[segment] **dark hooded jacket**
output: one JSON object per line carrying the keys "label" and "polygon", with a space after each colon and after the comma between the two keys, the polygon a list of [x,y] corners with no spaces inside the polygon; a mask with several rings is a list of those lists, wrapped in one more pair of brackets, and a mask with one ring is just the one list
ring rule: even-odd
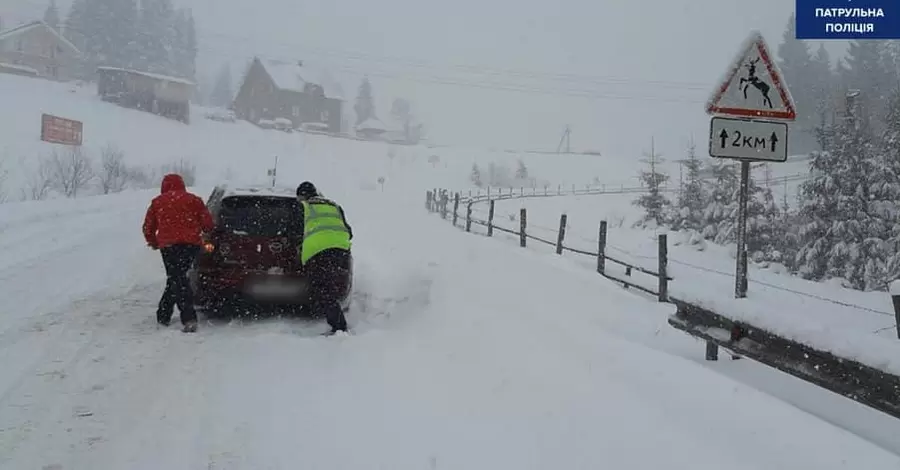
{"label": "dark hooded jacket", "polygon": [[153,199],[146,213],[143,225],[143,234],[148,245],[155,248],[163,248],[177,244],[202,245],[202,232],[209,232],[215,227],[211,215],[202,199],[197,196],[186,191],[185,184],[181,176],[176,174],[167,174],[163,179],[161,185],[161,194]]}

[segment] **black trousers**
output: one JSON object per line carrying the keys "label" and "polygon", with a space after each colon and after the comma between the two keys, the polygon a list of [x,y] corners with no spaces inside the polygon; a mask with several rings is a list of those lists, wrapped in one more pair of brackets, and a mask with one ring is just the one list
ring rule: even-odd
{"label": "black trousers", "polygon": [[347,323],[340,304],[342,298],[347,294],[351,284],[352,269],[350,251],[338,249],[328,249],[316,255],[307,261],[305,268],[306,275],[309,280],[309,303],[313,314],[325,316],[327,322],[333,329],[346,331]]}
{"label": "black trousers", "polygon": [[159,303],[157,314],[157,322],[168,324],[171,320],[175,305],[179,308],[181,323],[185,324],[198,321],[193,302],[193,293],[187,277],[187,273],[200,251],[200,246],[185,244],[178,244],[160,249],[167,277],[166,286]]}

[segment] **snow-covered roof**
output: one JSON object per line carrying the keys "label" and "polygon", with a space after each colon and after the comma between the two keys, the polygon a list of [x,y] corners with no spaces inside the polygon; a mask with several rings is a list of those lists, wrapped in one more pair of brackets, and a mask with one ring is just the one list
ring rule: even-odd
{"label": "snow-covered roof", "polygon": [[344,91],[340,84],[326,69],[309,64],[305,61],[299,62],[291,62],[269,59],[265,60],[259,59],[261,63],[278,88],[291,91],[303,92],[307,82],[322,87],[327,98],[344,100]]}
{"label": "snow-covered roof", "polygon": [[0,42],[14,37],[36,28],[45,28],[51,32],[58,40],[62,44],[68,48],[77,55],[81,55],[81,51],[74,45],[66,39],[57,31],[41,20],[30,22],[4,31],[0,31]]}
{"label": "snow-covered roof", "polygon": [[158,80],[165,81],[187,85],[194,87],[195,83],[187,79],[164,75],[122,68],[101,66],[96,69],[99,70],[115,71],[144,76]]}
{"label": "snow-covered roof", "polygon": [[0,68],[10,70],[17,70],[35,75],[39,75],[39,72],[34,68],[22,65],[5,63],[0,61]]}
{"label": "snow-covered roof", "polygon": [[357,125],[356,128],[358,130],[373,130],[386,131],[388,130],[382,121],[376,118],[370,118]]}

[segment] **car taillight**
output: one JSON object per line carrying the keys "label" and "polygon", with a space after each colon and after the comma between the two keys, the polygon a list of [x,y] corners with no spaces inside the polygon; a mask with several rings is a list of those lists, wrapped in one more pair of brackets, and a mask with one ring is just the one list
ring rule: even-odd
{"label": "car taillight", "polygon": [[203,250],[207,253],[211,253],[215,250],[215,246],[212,242],[207,242],[203,244]]}

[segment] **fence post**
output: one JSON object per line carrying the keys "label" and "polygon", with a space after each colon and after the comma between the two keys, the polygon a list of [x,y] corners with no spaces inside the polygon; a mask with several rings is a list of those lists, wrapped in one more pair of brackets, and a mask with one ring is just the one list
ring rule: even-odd
{"label": "fence post", "polygon": [[889,286],[889,291],[891,295],[895,314],[896,324],[898,339],[900,339],[900,280],[894,280]]}
{"label": "fence post", "polygon": [[487,237],[491,237],[493,233],[493,221],[495,206],[495,201],[490,199],[489,210],[488,220],[487,233]]}
{"label": "fence post", "polygon": [[558,195],[562,195],[561,186],[562,185],[558,185]]}
{"label": "fence post", "polygon": [[471,231],[472,219],[472,202],[467,203],[466,224],[466,232],[470,232]]}
{"label": "fence post", "polygon": [[563,251],[563,243],[564,239],[567,220],[567,214],[561,214],[558,235],[556,247],[556,254],[561,255]]}
{"label": "fence post", "polygon": [[544,195],[547,196],[548,194],[548,185],[545,185],[544,188]]}
{"label": "fence post", "polygon": [[659,302],[667,302],[668,298],[667,292],[668,284],[667,265],[668,261],[667,252],[667,234],[660,234],[658,237],[658,271],[659,275],[658,282],[658,298]]}
{"label": "fence post", "polygon": [[446,194],[442,192],[440,198],[440,207],[442,219],[446,219],[448,210],[447,209],[447,198]]}
{"label": "fence post", "polygon": [[472,191],[470,190],[469,189],[468,194],[469,199],[472,199]]}
{"label": "fence post", "polygon": [[524,194],[524,186],[521,186],[520,189],[520,196],[524,196],[525,192]]}
{"label": "fence post", "polygon": [[575,195],[576,193],[576,186],[574,183],[572,186],[572,194]]}
{"label": "fence post", "polygon": [[426,201],[425,206],[427,211],[431,212],[432,210],[431,204],[432,194],[430,190],[426,190]]}
{"label": "fence post", "polygon": [[706,341],[706,350],[705,359],[708,361],[718,361],[718,345],[711,341]]}
{"label": "fence post", "polygon": [[457,192],[454,196],[453,217],[453,225],[456,226],[458,218],[459,193]]}
{"label": "fence post", "polygon": [[526,217],[526,208],[520,208],[520,247],[526,247],[526,224],[527,226]]}
{"label": "fence post", "polygon": [[605,272],[605,252],[607,236],[607,221],[603,219],[600,223],[598,238],[598,249],[597,268],[597,272],[604,276]]}

